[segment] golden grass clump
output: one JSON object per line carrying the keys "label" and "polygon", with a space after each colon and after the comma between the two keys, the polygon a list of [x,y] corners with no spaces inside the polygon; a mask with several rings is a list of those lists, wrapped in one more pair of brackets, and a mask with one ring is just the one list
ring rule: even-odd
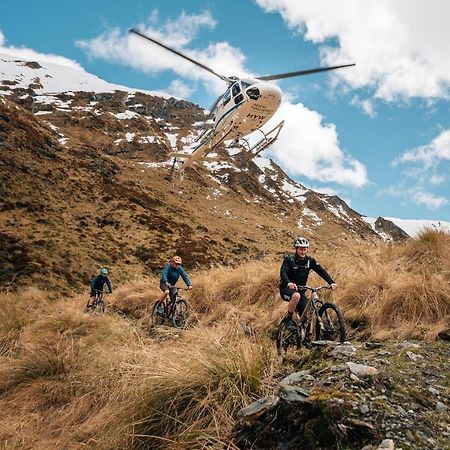
{"label": "golden grass clump", "polygon": [[194,310],[201,315],[202,323],[213,323],[225,319],[227,320],[234,317],[239,317],[242,324],[249,324],[253,327],[260,328],[267,328],[268,323],[279,317],[283,302],[281,301],[278,290],[279,274],[279,266],[275,263],[257,261],[246,263],[236,268],[221,267],[197,274],[194,280],[194,289],[187,294]]}
{"label": "golden grass clump", "polygon": [[435,338],[439,332],[450,328],[450,235],[441,231],[425,230],[417,237],[397,246],[389,246],[382,244],[376,249],[368,252],[364,259],[356,260],[354,264],[345,254],[340,261],[346,266],[344,271],[337,264],[338,279],[341,289],[335,292],[338,302],[343,308],[346,319],[357,324],[365,325],[370,334],[378,338],[397,337],[405,338],[409,337],[431,339]]}
{"label": "golden grass clump", "polygon": [[191,330],[182,342],[165,346],[161,354],[162,359],[157,366],[151,358],[149,365],[144,361],[129,374],[133,379],[132,383],[125,377],[126,383],[133,388],[128,392],[129,402],[124,405],[121,413],[122,427],[126,432],[135,436],[135,448],[204,448],[205,444],[219,443],[233,427],[235,413],[250,402],[266,393],[272,372],[272,365],[275,359],[273,346],[270,341],[258,341],[237,331],[234,322],[212,330],[201,327]]}
{"label": "golden grass clump", "polygon": [[161,295],[161,291],[159,289],[159,279],[154,277],[120,286],[114,290],[114,293],[111,297],[107,296],[106,300],[109,306],[114,310],[135,318],[141,318],[149,313],[156,299]]}
{"label": "golden grass clump", "polygon": [[47,306],[49,303],[47,295],[43,292],[34,288],[29,288],[21,293],[0,293],[0,304],[2,305],[0,309],[0,356],[4,355],[8,355],[16,349],[17,342],[23,329],[39,315],[41,309]]}
{"label": "golden grass clump", "polygon": [[405,244],[395,249],[397,254],[404,262],[409,271],[425,273],[441,273],[445,274],[447,280],[450,281],[450,233],[427,228],[421,231],[415,239],[408,240]]}

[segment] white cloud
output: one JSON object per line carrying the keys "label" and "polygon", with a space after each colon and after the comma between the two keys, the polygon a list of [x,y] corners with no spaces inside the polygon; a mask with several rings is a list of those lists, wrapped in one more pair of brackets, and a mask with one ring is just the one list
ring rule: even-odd
{"label": "white cloud", "polygon": [[0,29],[0,53],[14,56],[18,59],[22,59],[28,61],[36,61],[42,63],[50,63],[73,68],[80,70],[84,70],[80,64],[73,60],[57,55],[40,53],[28,48],[22,47],[5,46],[6,41],[5,36]]}
{"label": "white cloud", "polygon": [[278,138],[268,151],[269,155],[282,166],[285,171],[292,177],[301,176],[327,183],[331,182],[343,185],[349,185],[355,187],[362,187],[368,182],[366,169],[363,164],[344,152],[340,147],[335,125],[322,123],[322,116],[318,113],[307,108],[303,105],[284,102],[275,115],[264,128],[268,130],[282,120],[286,121]]}
{"label": "white cloud", "polygon": [[408,204],[412,203],[421,206],[423,206],[431,210],[435,210],[449,203],[448,199],[442,196],[436,195],[428,191],[422,180],[417,180],[417,184],[406,181],[399,182],[399,184],[391,186],[379,192],[379,195],[387,195],[392,197],[401,199],[403,204]]}
{"label": "white cloud", "polygon": [[182,81],[178,79],[172,81],[166,91],[168,94],[181,99],[189,98],[193,91],[193,88],[182,82]]}
{"label": "white cloud", "polygon": [[447,199],[443,197],[439,197],[427,192],[419,191],[413,194],[413,199],[416,204],[425,206],[431,209],[436,209],[448,203]]}
{"label": "white cloud", "polygon": [[306,39],[320,45],[321,57],[324,64],[356,62],[357,67],[333,72],[334,80],[343,80],[354,88],[370,87],[376,97],[389,101],[401,99],[406,100],[415,97],[433,99],[450,97],[450,58],[448,58],[448,42],[450,42],[450,28],[447,23],[450,12],[450,2],[443,0],[435,0],[431,3],[420,0],[367,0],[363,2],[355,0],[341,0],[337,3],[326,0],[255,0],[267,12],[279,12],[290,28],[304,35]]}
{"label": "white cloud", "polygon": [[351,100],[351,104],[352,104],[358,107],[366,114],[370,117],[372,117],[372,118],[376,116],[376,113],[374,107],[373,102],[367,99],[360,99],[359,97],[355,97]]}
{"label": "white cloud", "polygon": [[[79,47],[85,50],[90,57],[104,59],[133,67],[147,73],[157,73],[168,70],[172,71],[184,78],[194,81],[202,81],[210,92],[216,95],[223,92],[226,86],[219,78],[188,61],[140,37],[126,32],[116,28],[90,40],[81,40],[76,43]],[[160,26],[157,11],[151,14],[148,25],[142,24],[136,27],[139,31],[153,38],[203,64],[220,74],[241,76],[249,74],[244,67],[245,57],[239,49],[234,48],[225,42],[214,43],[203,49],[193,49],[191,45],[199,30],[203,27],[213,28],[216,23],[209,12],[205,12],[199,15],[189,15],[183,12],[176,20],[170,20]]]}
{"label": "white cloud", "polygon": [[444,131],[427,145],[424,145],[408,151],[404,153],[398,158],[394,160],[394,164],[409,162],[422,164],[425,169],[438,165],[443,160],[450,160],[450,129]]}
{"label": "white cloud", "polygon": [[386,190],[385,193],[397,197],[402,197],[404,201],[426,206],[431,209],[436,209],[448,204],[448,199],[441,195],[437,195],[429,191],[439,188],[443,191],[448,183],[448,176],[438,172],[448,173],[448,163],[450,160],[450,129],[442,132],[428,144],[416,148],[405,152],[399,157],[395,159],[392,163],[394,167],[407,164],[409,166],[401,172],[406,178],[403,182]]}

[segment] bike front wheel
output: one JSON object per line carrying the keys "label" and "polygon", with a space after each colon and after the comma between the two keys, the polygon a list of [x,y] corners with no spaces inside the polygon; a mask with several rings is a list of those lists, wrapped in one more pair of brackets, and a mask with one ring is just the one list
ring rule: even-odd
{"label": "bike front wheel", "polygon": [[165,307],[158,301],[156,301],[154,305],[153,304],[151,319],[151,325],[161,325],[164,323],[166,316]]}
{"label": "bike front wheel", "polygon": [[190,313],[190,308],[188,302],[180,298],[175,301],[174,309],[172,317],[172,323],[174,327],[182,328],[186,328],[188,318]]}
{"label": "bike front wheel", "polygon": [[318,315],[320,316],[316,320],[316,340],[323,340],[334,341],[342,343],[346,340],[346,335],[345,324],[343,315],[338,306],[332,303],[325,303],[319,310]]}
{"label": "bike front wheel", "polygon": [[276,342],[277,350],[279,356],[283,356],[291,348],[299,349],[301,345],[300,337],[298,331],[296,330],[289,329],[288,325],[285,321],[281,321],[277,334]]}

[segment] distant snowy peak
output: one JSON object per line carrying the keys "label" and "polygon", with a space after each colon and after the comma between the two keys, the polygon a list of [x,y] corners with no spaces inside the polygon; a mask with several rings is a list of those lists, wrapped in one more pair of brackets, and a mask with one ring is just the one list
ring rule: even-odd
{"label": "distant snowy peak", "polygon": [[438,231],[442,231],[450,233],[450,222],[435,220],[415,220],[411,219],[409,220],[405,219],[391,218],[385,218],[395,223],[399,227],[401,228],[412,237],[416,237],[419,233],[425,229],[433,229]]}
{"label": "distant snowy peak", "polygon": [[402,236],[398,232],[399,228],[406,236],[415,237],[422,231],[426,229],[432,229],[445,232],[450,233],[450,223],[448,222],[436,220],[425,220],[403,219],[388,217],[384,218],[380,217],[378,219],[362,216],[362,219],[370,225],[374,231],[378,233],[385,241],[389,241],[396,240],[394,234],[398,237]]}
{"label": "distant snowy peak", "polygon": [[72,67],[65,65],[60,65],[48,62],[32,61],[28,61],[9,54],[0,53],[0,94],[9,95],[15,89],[21,88],[26,89],[30,88],[37,94],[71,92],[69,91],[104,92],[124,91],[132,93],[137,92],[142,92],[151,95],[169,98],[169,96],[160,92],[139,90],[120,85],[112,84],[105,81],[91,74],[80,68]]}

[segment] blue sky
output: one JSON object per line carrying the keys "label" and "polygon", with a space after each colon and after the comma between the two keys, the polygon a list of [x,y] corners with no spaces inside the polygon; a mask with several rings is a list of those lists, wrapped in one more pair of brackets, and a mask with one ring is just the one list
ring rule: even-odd
{"label": "blue sky", "polygon": [[450,220],[450,53],[448,49],[450,4],[444,0],[368,0],[364,2],[353,0],[243,0],[239,1],[111,0],[49,0],[16,2],[3,0],[0,18],[0,47],[29,49],[42,54],[62,56],[79,64],[87,71],[113,83],[149,90],[160,90],[192,101],[208,108],[224,87],[218,79],[148,43],[126,33],[129,28],[136,27],[191,55],[223,75],[266,75],[327,65],[355,62],[357,67],[327,73],[283,80],[278,83],[284,94],[284,101],[275,119],[287,121],[279,139],[265,155],[274,159],[295,179],[314,189],[337,194],[359,212],[369,216]]}

